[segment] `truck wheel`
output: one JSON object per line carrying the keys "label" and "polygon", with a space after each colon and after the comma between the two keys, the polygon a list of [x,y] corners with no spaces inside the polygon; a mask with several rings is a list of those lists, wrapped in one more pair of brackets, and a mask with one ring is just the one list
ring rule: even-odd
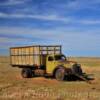
{"label": "truck wheel", "polygon": [[26,68],[22,69],[22,70],[21,74],[23,78],[31,78],[32,76],[32,70],[29,68]]}
{"label": "truck wheel", "polygon": [[63,81],[65,77],[65,70],[62,68],[60,68],[56,70],[55,74],[55,78],[60,81]]}

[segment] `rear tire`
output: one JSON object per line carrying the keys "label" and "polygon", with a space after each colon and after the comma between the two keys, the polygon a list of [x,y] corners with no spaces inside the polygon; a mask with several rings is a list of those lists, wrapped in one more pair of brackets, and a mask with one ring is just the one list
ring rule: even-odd
{"label": "rear tire", "polygon": [[55,78],[59,81],[63,81],[65,77],[65,70],[62,68],[60,68],[56,70],[55,74]]}
{"label": "rear tire", "polygon": [[32,70],[29,68],[26,68],[22,69],[22,70],[21,74],[23,78],[31,78],[32,76]]}

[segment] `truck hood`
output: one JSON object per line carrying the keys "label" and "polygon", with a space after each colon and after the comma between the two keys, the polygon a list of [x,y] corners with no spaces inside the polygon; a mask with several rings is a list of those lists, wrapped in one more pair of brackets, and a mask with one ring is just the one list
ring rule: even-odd
{"label": "truck hood", "polygon": [[61,60],[57,62],[66,64],[70,63],[75,64],[78,62],[72,61],[67,61]]}
{"label": "truck hood", "polygon": [[75,64],[77,64],[77,62],[73,61],[67,61],[59,60],[61,61],[56,61],[55,64],[57,65],[61,65],[67,68],[69,68],[73,66]]}

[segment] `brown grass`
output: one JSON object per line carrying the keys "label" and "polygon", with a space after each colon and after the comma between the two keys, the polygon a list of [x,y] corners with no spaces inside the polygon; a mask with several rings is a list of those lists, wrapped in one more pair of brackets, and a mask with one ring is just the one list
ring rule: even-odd
{"label": "brown grass", "polygon": [[[44,100],[100,100],[100,65],[99,67],[100,61],[99,63],[100,59],[98,58],[71,58],[69,59],[74,60],[80,62],[80,63],[85,66],[82,67],[84,71],[90,74],[94,74],[95,80],[92,81],[92,84],[89,84],[83,81],[69,81],[59,82],[54,79],[48,78],[38,77],[27,79],[22,78],[20,75],[20,70],[22,70],[18,68],[14,68],[9,65],[9,57],[0,57],[0,100],[39,100],[43,99]],[[91,62],[96,66],[92,66],[92,67],[88,64],[91,64]]]}

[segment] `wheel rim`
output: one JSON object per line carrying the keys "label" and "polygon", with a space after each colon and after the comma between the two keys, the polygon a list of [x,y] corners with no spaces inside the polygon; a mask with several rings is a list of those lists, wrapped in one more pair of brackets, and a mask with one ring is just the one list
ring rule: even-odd
{"label": "wheel rim", "polygon": [[22,74],[25,79],[27,76],[26,72],[24,70]]}
{"label": "wheel rim", "polygon": [[56,79],[59,80],[63,80],[64,78],[64,71],[62,70],[57,70],[56,75]]}

